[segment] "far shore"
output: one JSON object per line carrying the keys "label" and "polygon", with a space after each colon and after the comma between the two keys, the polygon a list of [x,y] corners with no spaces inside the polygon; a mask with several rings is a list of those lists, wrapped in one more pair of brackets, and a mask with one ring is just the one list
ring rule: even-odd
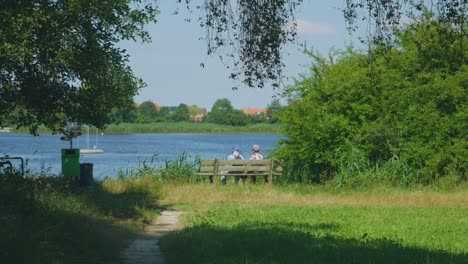
{"label": "far shore", "polygon": [[[263,123],[244,126],[230,126],[207,123],[179,122],[161,122],[159,123],[140,124],[132,123],[109,124],[104,130],[96,130],[96,128],[90,128],[90,134],[100,133],[109,134],[152,134],[189,133],[200,134],[204,133],[209,134],[279,134],[281,133],[279,124],[269,124]],[[41,125],[37,131],[38,134],[49,134],[54,132]],[[11,133],[29,133],[29,129],[24,128],[18,129],[11,129]]]}

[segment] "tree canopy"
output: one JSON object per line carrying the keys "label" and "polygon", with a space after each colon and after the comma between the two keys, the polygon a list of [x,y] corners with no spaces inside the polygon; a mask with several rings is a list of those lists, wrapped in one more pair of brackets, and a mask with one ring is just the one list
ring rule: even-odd
{"label": "tree canopy", "polygon": [[144,101],[146,102],[142,102],[136,110],[137,115],[136,122],[139,123],[149,123],[154,122],[154,121],[158,115],[158,111],[156,108],[155,104],[151,101]]}
{"label": "tree canopy", "polygon": [[241,126],[248,124],[247,116],[241,111],[234,108],[228,98],[217,99],[212,107],[211,111],[208,114],[206,120],[209,122],[222,125]]}
{"label": "tree canopy", "polygon": [[30,127],[33,133],[40,123],[54,130],[61,131],[65,119],[74,120],[101,127],[110,121],[112,108],[130,104],[138,89],[143,85],[142,81],[135,77],[126,63],[128,58],[124,51],[116,45],[120,40],[133,39],[149,40],[149,36],[143,27],[148,22],[155,21],[156,9],[154,5],[140,0],[107,1],[89,0],[23,0],[15,1],[1,0],[0,7],[0,125],[13,116],[13,123],[19,126]]}
{"label": "tree canopy", "polygon": [[[116,45],[119,41],[128,39],[148,41],[150,37],[144,28],[145,24],[156,21],[157,2],[148,0],[129,0],[109,1],[87,0],[0,0],[0,126],[9,120],[18,126],[29,127],[33,133],[40,123],[56,131],[62,131],[64,120],[72,120],[100,127],[111,121],[113,109],[131,105],[132,98],[143,85],[142,81],[134,76],[127,64],[129,58],[124,51]],[[280,87],[283,67],[281,51],[284,45],[295,40],[296,34],[294,16],[302,0],[277,0],[273,1],[253,0],[204,0],[200,2],[189,0],[175,0],[201,10],[200,25],[206,28],[207,51],[208,55],[219,55],[231,71],[230,77],[252,87],[263,87],[269,82],[274,87]],[[427,9],[435,13],[440,21],[447,22],[460,29],[462,39],[466,34],[467,0],[434,0],[432,6],[426,6],[424,0],[347,0],[343,13],[352,31],[360,18],[367,19],[375,30],[378,41],[392,34],[391,28],[398,24],[403,17],[413,17]]]}
{"label": "tree canopy", "polygon": [[[332,62],[311,53],[314,63],[311,69],[311,76],[300,81],[290,90],[291,104],[279,115],[283,125],[283,132],[287,138],[283,143],[280,154],[284,160],[288,179],[293,181],[314,182],[332,178],[340,184],[351,184],[363,177],[369,181],[380,180],[401,184],[428,183],[450,175],[454,181],[466,180],[467,142],[467,118],[468,46],[460,46],[462,39],[449,37],[460,33],[460,29],[427,15],[397,33],[397,41],[394,48],[376,48],[371,50],[372,56],[354,51],[350,49],[337,55],[337,60]],[[370,58],[373,66],[368,67]]]}
{"label": "tree canopy", "polygon": [[176,110],[172,116],[172,120],[175,121],[189,121],[190,119],[190,114],[189,107],[185,104],[182,103],[177,106]]}
{"label": "tree canopy", "polygon": [[[269,83],[274,87],[280,87],[283,72],[282,51],[285,44],[296,41],[296,30],[295,15],[303,0],[277,0],[273,1],[253,0],[239,0],[235,1],[219,0],[204,0],[202,5],[196,5],[205,12],[199,19],[200,25],[206,28],[207,53],[220,55],[222,60],[226,62],[227,67],[231,70],[230,77],[236,80],[240,80],[249,87],[263,87]],[[345,6],[342,10],[350,32],[355,30],[361,20],[367,21],[367,26],[370,30],[368,37],[373,41],[384,42],[392,38],[394,27],[399,25],[404,18],[412,19],[420,15],[426,10],[436,14],[439,21],[450,22],[455,26],[464,30],[465,21],[468,13],[467,0],[438,0],[430,1],[430,7],[426,0],[345,0]],[[194,0],[177,1],[189,3]]]}

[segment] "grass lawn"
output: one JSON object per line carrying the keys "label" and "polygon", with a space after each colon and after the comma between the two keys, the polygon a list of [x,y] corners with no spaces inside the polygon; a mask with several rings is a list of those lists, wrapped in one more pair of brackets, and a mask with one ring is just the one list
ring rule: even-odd
{"label": "grass lawn", "polygon": [[364,191],[340,190],[327,189],[318,187],[249,185],[241,186],[230,185],[226,186],[201,184],[171,185],[166,186],[163,204],[189,212],[185,218],[186,228],[163,238],[161,242],[162,248],[170,263],[468,263],[468,190],[466,186],[456,190],[440,192],[431,190],[376,189]]}

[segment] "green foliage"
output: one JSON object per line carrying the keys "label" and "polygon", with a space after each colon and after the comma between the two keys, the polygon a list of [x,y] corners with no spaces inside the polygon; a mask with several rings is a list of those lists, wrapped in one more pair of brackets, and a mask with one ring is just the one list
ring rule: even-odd
{"label": "green foliage", "polygon": [[193,160],[193,161],[189,160],[189,156],[185,151],[174,160],[166,160],[163,166],[158,168],[157,175],[164,180],[178,181],[187,182],[193,182],[201,180],[200,178],[196,177],[196,173],[200,165],[200,158],[197,154]]}
{"label": "green foliage", "polygon": [[[117,134],[162,133],[263,133],[261,134],[268,133],[276,134],[280,133],[280,126],[275,124],[269,124],[263,123],[244,126],[236,126],[220,125],[209,123],[185,122],[159,122],[161,123],[139,124],[131,123],[112,124],[107,126],[104,132],[108,134]],[[45,129],[44,132],[48,132]]]}
{"label": "green foliage", "polygon": [[67,177],[35,176],[24,178],[17,175],[8,175],[0,174],[0,248],[0,262],[5,263],[118,263],[120,259],[120,249],[126,246],[127,242],[143,230],[144,224],[153,220],[156,216],[157,209],[154,202],[161,196],[161,186],[156,182],[145,178],[112,180],[96,183],[92,186],[85,189],[79,187]]}
{"label": "green foliage", "polygon": [[280,120],[285,123],[282,130],[287,138],[277,153],[284,161],[288,181],[308,182],[319,182],[335,176],[338,184],[369,181],[387,181],[398,184],[431,183],[442,177],[454,175],[460,180],[466,180],[467,143],[466,138],[468,111],[467,106],[468,68],[466,63],[468,56],[467,46],[461,46],[458,29],[427,16],[398,33],[398,47],[393,49],[377,47],[368,56],[349,50],[340,53],[335,63],[309,53],[315,62],[311,69],[312,76],[296,83],[290,90],[291,104],[280,114]]}
{"label": "green foliage", "polygon": [[370,41],[381,43],[391,41],[394,35],[393,29],[401,25],[404,18],[412,18],[423,15],[430,10],[438,21],[449,24],[459,28],[466,26],[467,0],[436,0],[432,1],[420,0],[346,0],[346,6],[343,10],[344,17],[347,23],[348,30],[353,31],[357,28],[360,21],[366,21],[367,27],[367,33]]}
{"label": "green foliage", "polygon": [[155,161],[158,155],[156,152],[155,155],[154,153],[149,161],[145,159],[139,162],[137,166],[127,169],[127,171],[119,171],[118,176],[119,179],[123,180],[133,178],[131,179],[135,179],[142,178],[148,176],[152,176],[156,175],[157,170],[156,168]]}
{"label": "green foliage", "polygon": [[199,107],[195,105],[193,105],[188,107],[189,109],[189,111],[190,115],[195,116],[193,115],[201,114],[205,114],[206,110],[203,108]]}
{"label": "green foliage", "polygon": [[171,121],[171,116],[173,112],[172,109],[172,107],[165,106],[161,106],[160,109],[158,116],[156,119],[157,122],[167,122]]}
{"label": "green foliage", "polygon": [[121,107],[114,107],[112,110],[111,114],[112,122],[115,123],[134,123],[137,118],[137,110],[133,102],[130,103],[125,106]]}
{"label": "green foliage", "polygon": [[[133,0],[112,1],[80,0],[57,1],[51,0],[2,1],[0,32],[0,90],[0,125],[9,124],[27,127],[34,133],[38,125],[42,124],[55,131],[62,131],[65,118],[101,128],[115,117],[111,112],[125,105],[144,84],[136,77],[127,65],[128,57],[117,45],[119,41],[139,38],[147,42],[150,38],[143,25],[155,20],[157,12],[155,3],[151,1]],[[192,1],[197,8],[205,11],[200,18],[200,25],[207,28],[208,54],[219,54],[228,56],[227,67],[231,69],[230,77],[236,80],[240,79],[249,86],[263,87],[268,80],[278,89],[283,71],[281,48],[287,43],[294,41],[296,36],[295,13],[302,0],[261,1],[257,0],[230,1],[204,0],[202,5],[196,1],[185,0],[188,7]],[[354,26],[362,9],[376,27],[378,36],[399,23],[400,17],[410,17],[423,11],[425,1],[391,0],[347,0],[344,15],[350,28]],[[434,3],[434,9],[438,19],[452,24],[454,28],[466,30],[466,0],[439,0]],[[238,113],[230,119],[232,125],[242,124],[242,116]],[[464,33],[458,35],[461,40],[465,37]],[[461,57],[452,57],[457,61]]]}
{"label": "green foliage", "polygon": [[281,104],[279,99],[274,99],[267,107],[267,116],[268,122],[273,123],[271,124],[278,122],[278,118],[277,116],[282,109],[283,107]]}
{"label": "green foliage", "polygon": [[178,122],[185,121],[189,121],[190,117],[189,107],[185,104],[180,104],[177,108],[175,112],[172,116],[172,120]]}
{"label": "green foliage", "polygon": [[233,108],[232,103],[226,98],[218,99],[214,104],[211,110],[207,116],[207,122],[223,125],[238,126],[243,126],[247,125],[248,121],[248,117],[241,111]]}
{"label": "green foliage", "polygon": [[[295,25],[291,25],[291,21],[295,21],[294,16],[297,7],[303,0],[282,0],[270,1],[248,0],[228,1],[204,0],[202,5],[205,11],[204,16],[200,18],[201,25],[207,29],[206,39],[208,43],[208,54],[218,54],[228,57],[229,67],[231,72],[229,77],[235,80],[240,80],[249,87],[264,87],[266,82],[272,81],[274,87],[279,87],[283,66],[281,62],[281,49],[285,44],[293,41],[296,34]],[[198,2],[195,1],[198,9],[200,7]],[[186,4],[192,0],[187,0]]]}
{"label": "green foliage", "polygon": [[[207,49],[208,55],[220,55],[230,72],[229,77],[235,80],[239,80],[251,87],[264,87],[266,83],[271,82],[273,87],[278,88],[281,84],[284,65],[281,51],[284,45],[294,41],[297,33],[296,29],[295,14],[304,0],[279,0],[273,1],[251,0],[235,0],[231,1],[209,0],[198,1],[188,0],[176,0],[180,3],[186,3],[189,8],[191,2],[195,8],[205,11],[199,19],[201,26],[207,29],[206,40],[208,44]],[[367,26],[366,35],[371,40],[379,43],[391,41],[393,37],[392,29],[404,23],[402,18],[411,18],[424,12],[426,8],[434,11],[438,20],[450,23],[458,28],[466,26],[467,0],[462,0],[345,0],[342,9],[348,30],[353,33],[359,25]],[[364,19],[365,23],[359,23]]]}
{"label": "green foliage", "polygon": [[258,113],[256,114],[250,115],[246,115],[248,118],[248,123],[250,124],[254,124],[267,123],[268,121],[268,116],[262,113]]}
{"label": "green foliage", "polygon": [[125,171],[120,171],[118,177],[120,180],[135,179],[139,179],[147,177],[151,178],[156,182],[180,181],[185,183],[190,182],[195,182],[201,180],[195,175],[200,165],[200,159],[199,154],[192,158],[185,152],[184,152],[172,160],[165,160],[163,165],[157,165],[156,160],[158,154],[153,155],[150,160],[146,160],[140,161],[138,165]]}
{"label": "green foliage", "polygon": [[137,117],[135,121],[138,123],[153,123],[158,115],[158,111],[156,108],[155,104],[151,101],[144,101],[137,109]]}
{"label": "green foliage", "polygon": [[23,1],[2,1],[0,12],[0,62],[0,123],[12,118],[12,123],[29,128],[34,133],[38,125],[43,124],[53,130],[62,131],[65,118],[96,126],[100,128],[111,121],[110,113],[114,107],[119,107],[128,103],[143,85],[142,81],[135,77],[127,65],[128,57],[123,49],[117,46],[118,41],[139,38],[145,41],[149,40],[148,34],[144,29],[145,24],[154,21],[157,12],[153,4],[147,3],[143,5],[140,0],[109,1],[86,1],[80,0],[58,1],[48,0],[44,1],[27,0]]}

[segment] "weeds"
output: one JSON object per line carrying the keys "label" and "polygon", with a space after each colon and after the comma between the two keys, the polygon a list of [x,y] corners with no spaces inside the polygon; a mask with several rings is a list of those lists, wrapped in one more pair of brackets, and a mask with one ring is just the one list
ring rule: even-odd
{"label": "weeds", "polygon": [[32,176],[24,178],[17,175],[9,175],[1,174],[0,179],[0,249],[0,263],[118,263],[120,249],[148,223],[154,219],[158,211],[156,204],[161,195],[161,185],[152,178],[147,176],[124,179],[108,179],[103,182],[98,182],[84,190],[68,177],[56,177]]}
{"label": "weeds", "polygon": [[[145,159],[143,160],[138,162],[138,165],[130,168],[125,171],[120,170],[117,175],[117,179],[122,180],[120,181],[125,181],[137,179],[149,176],[150,177],[154,178],[154,180],[160,180],[157,176],[157,170],[158,172],[156,161],[156,157],[157,159],[158,155],[156,152],[155,155],[154,153],[149,161]],[[112,181],[112,178],[109,178],[110,181]]]}
{"label": "weeds", "polygon": [[200,165],[200,155],[195,155],[194,161],[190,161],[188,156],[186,152],[184,152],[174,160],[170,161],[165,161],[164,165],[158,169],[157,173],[162,179],[167,180],[172,180],[186,182],[196,182],[200,180],[200,178],[196,177],[196,173]]}

